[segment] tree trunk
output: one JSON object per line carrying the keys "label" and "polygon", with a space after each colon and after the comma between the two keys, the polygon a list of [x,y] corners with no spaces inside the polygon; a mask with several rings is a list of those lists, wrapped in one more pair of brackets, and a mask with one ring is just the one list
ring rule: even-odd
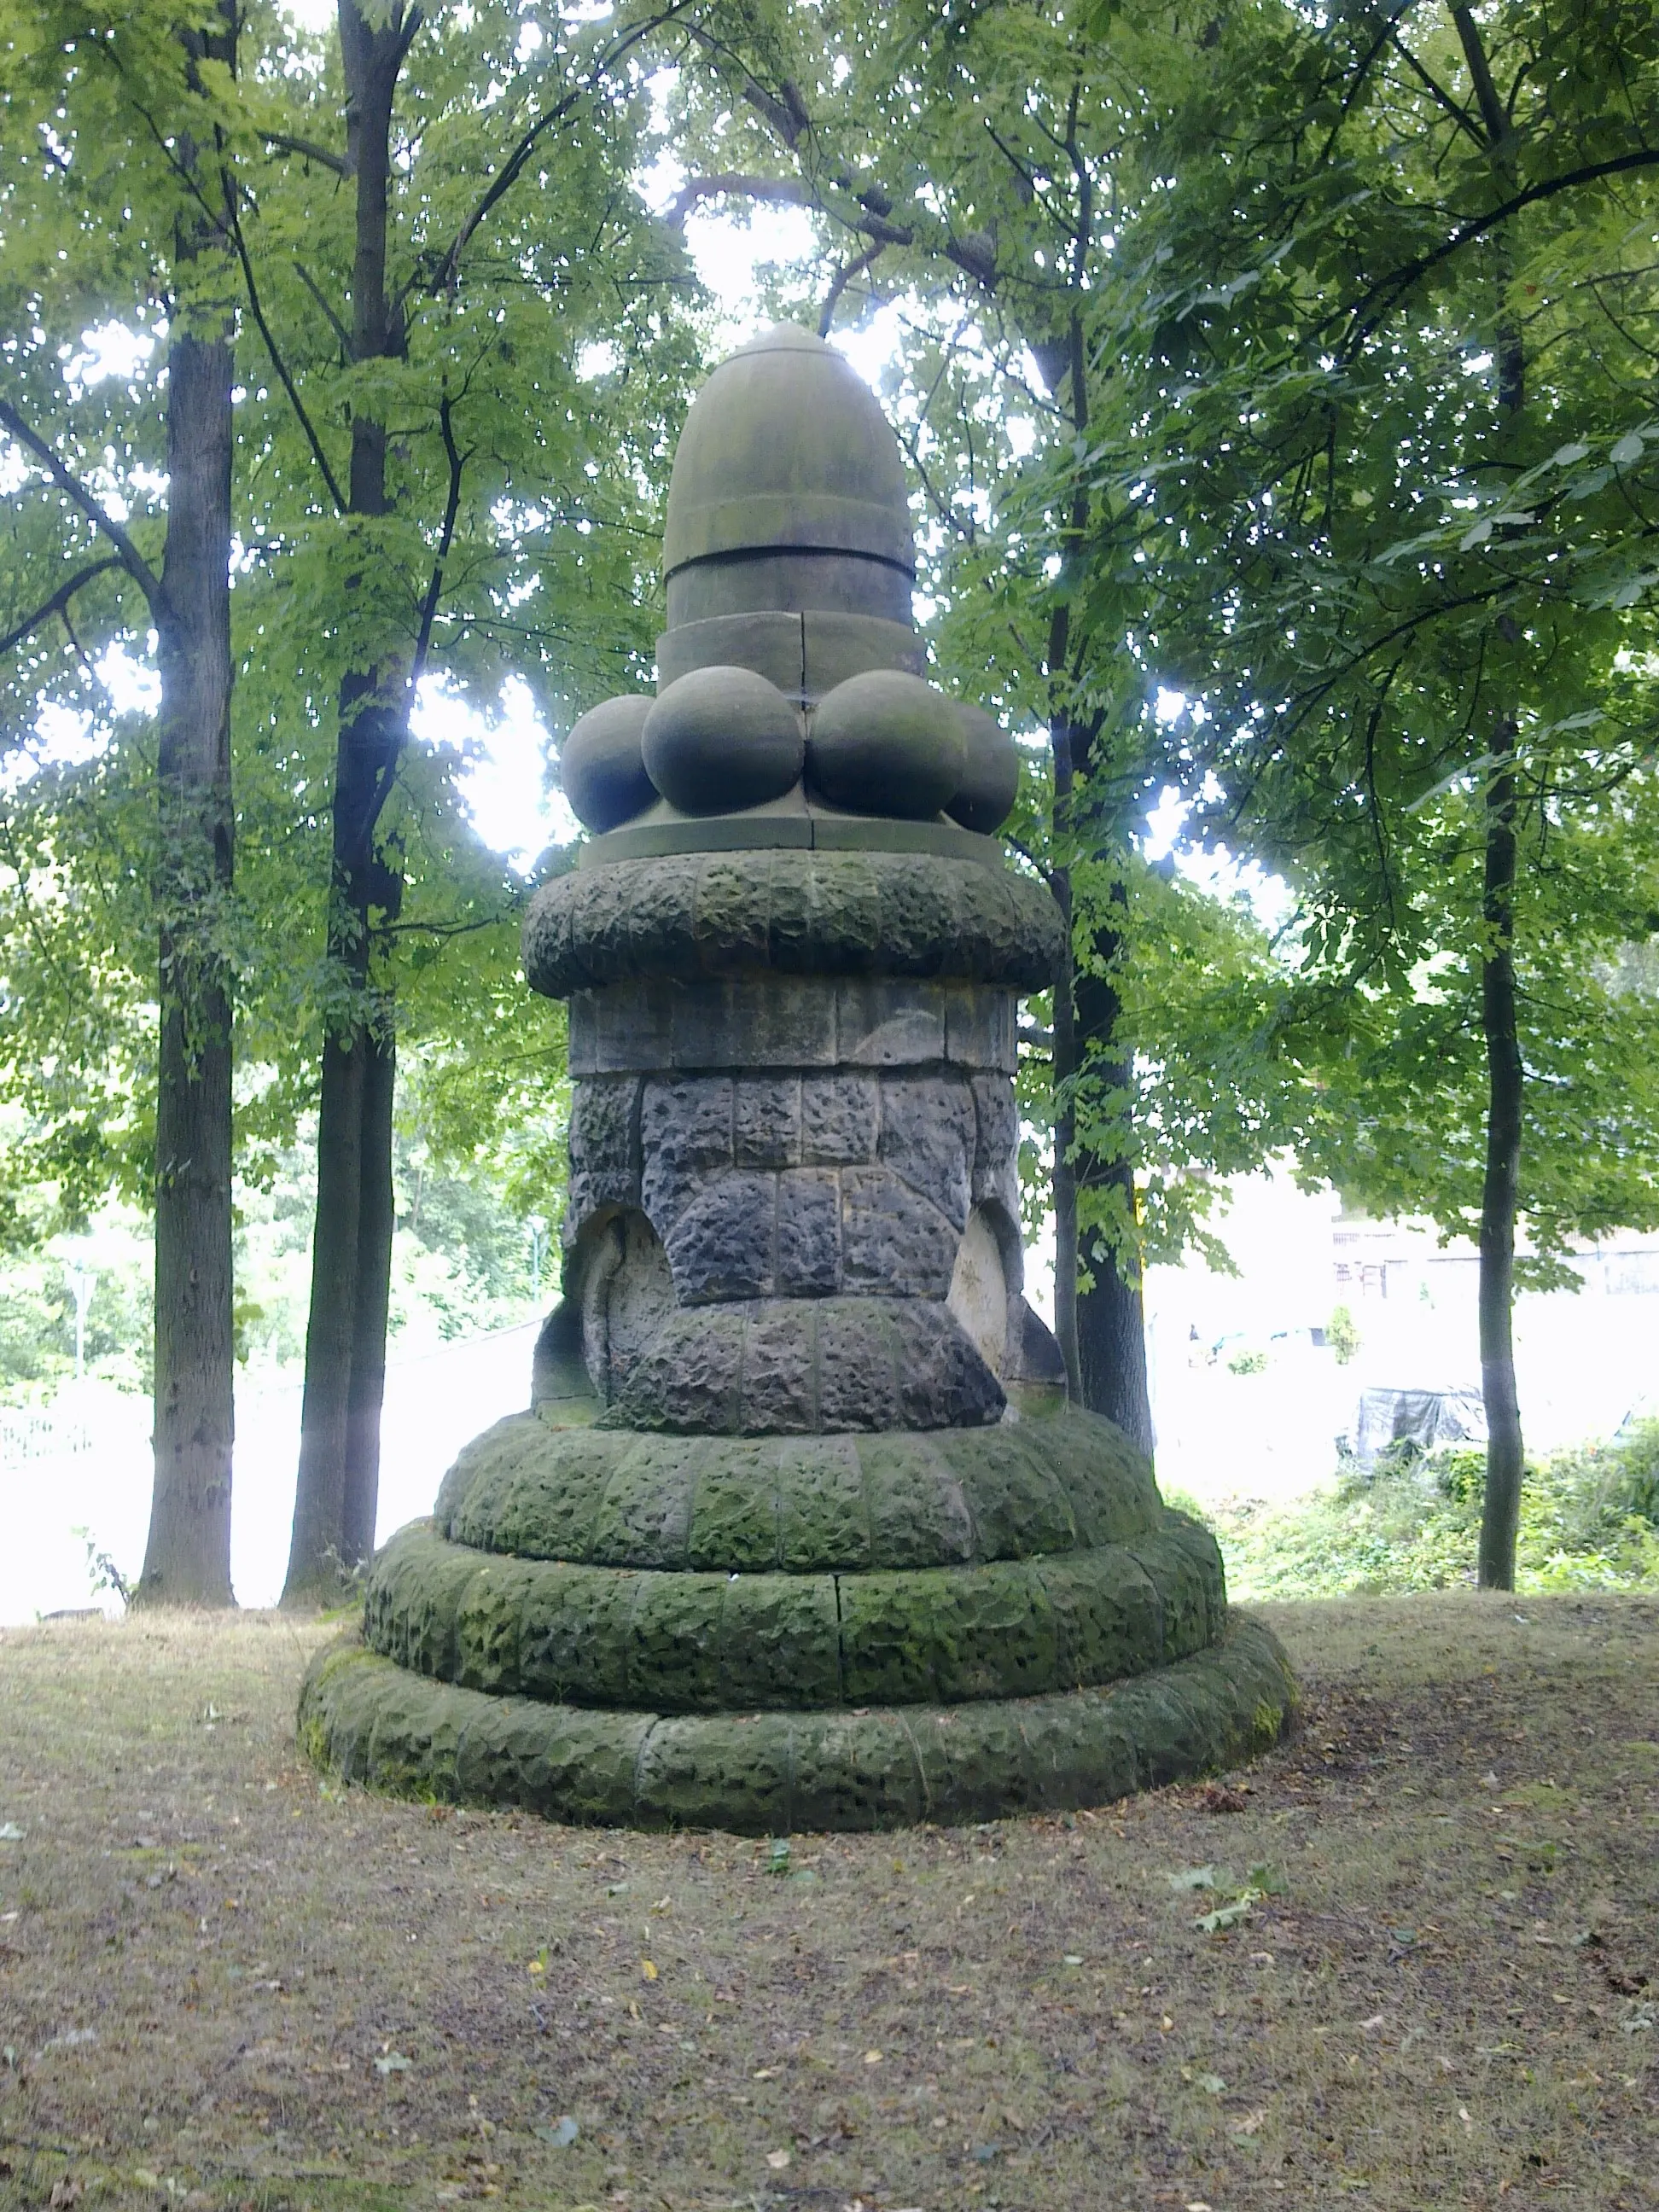
{"label": "tree trunk", "polygon": [[[233,1603],[230,1559],[234,1358],[232,1257],[232,1012],[228,974],[216,942],[234,867],[229,733],[232,667],[229,630],[234,354],[229,305],[202,295],[203,280],[228,267],[217,227],[203,219],[178,239],[181,298],[174,301],[167,382],[168,518],[156,628],[161,695],[157,763],[161,855],[156,890],[160,936],[160,1030],[155,1143],[154,1486],[145,1558],[134,1601],[221,1606]],[[227,9],[224,32],[186,36],[191,55],[235,63],[234,14]]]}
{"label": "tree trunk", "polygon": [[[1074,1100],[1078,1054],[1073,989],[1074,970],[1071,952],[1073,911],[1069,867],[1057,864],[1051,872],[1050,886],[1062,920],[1066,951],[1053,987],[1051,1093],[1054,1102],[1053,1207],[1055,1226],[1054,1296],[1055,1335],[1066,1365],[1068,1393],[1074,1403],[1083,1403],[1078,1335],[1077,1295],[1079,1251],[1076,1174],[1073,1158],[1076,1136]],[[1063,848],[1062,829],[1069,817],[1073,782],[1069,729],[1060,717],[1049,726],[1054,771],[1054,847]]]}
{"label": "tree trunk", "polygon": [[298,1477],[289,1566],[282,1601],[285,1606],[325,1602],[340,1593],[343,1556],[344,1471],[349,1406],[361,1187],[362,1104],[366,1057],[357,1036],[329,1035],[323,1046],[316,1202]]}
{"label": "tree trunk", "polygon": [[[318,1195],[300,1471],[284,1605],[305,1605],[333,1596],[372,1551],[378,1498],[379,1450],[393,1219],[392,1172],[396,1013],[390,990],[374,971],[402,897],[401,859],[378,828],[408,736],[409,700],[402,671],[381,665],[349,673],[340,686],[328,956],[347,987],[349,1009],[325,1047],[319,1102]],[[341,0],[338,20],[348,106],[348,154],[356,191],[352,333],[355,360],[395,357],[402,351],[401,327],[386,294],[391,117],[399,71],[420,18],[398,4],[383,24],[371,24],[354,0]],[[356,516],[387,512],[386,426],[365,415],[353,419],[349,507]]]}
{"label": "tree trunk", "polygon": [[[1489,778],[1485,801],[1484,940],[1480,973],[1488,1085],[1486,1140],[1480,1239],[1479,1332],[1488,1444],[1478,1568],[1480,1586],[1512,1590],[1524,1459],[1512,1334],[1514,1257],[1522,1127],[1524,1073],[1518,1042],[1514,961],[1517,787],[1514,753],[1518,726],[1512,710],[1498,716],[1492,752],[1501,763]],[[1449,9],[1466,59],[1498,192],[1504,201],[1513,198],[1518,176],[1513,126],[1495,83],[1479,27],[1467,4]],[[1511,263],[1507,240],[1500,233],[1496,244],[1498,405],[1500,443],[1510,447],[1521,419],[1526,395],[1524,337],[1508,301]],[[1507,662],[1522,642],[1513,617],[1504,615],[1495,626]]]}
{"label": "tree trunk", "polygon": [[370,1557],[374,1547],[392,1251],[395,1218],[392,1145],[392,1109],[395,1085],[396,1036],[371,1025],[364,1040],[363,1084],[356,1302],[345,1443],[342,1556],[353,1565]]}
{"label": "tree trunk", "polygon": [[[1149,1457],[1154,1451],[1139,1252],[1098,1240],[1086,1257],[1093,1287],[1077,1294],[1077,1334],[1083,1404],[1117,1424]],[[1120,1010],[1117,994],[1105,978],[1087,975],[1078,979],[1078,1030],[1094,1050],[1087,1066],[1091,1079],[1122,1095],[1126,1134],[1133,1085],[1133,1064],[1116,1056],[1113,1043]],[[1079,1183],[1115,1193],[1115,1211],[1133,1237],[1139,1213],[1133,1163],[1129,1158],[1105,1158],[1091,1155],[1078,1161]]]}
{"label": "tree trunk", "polygon": [[1489,1084],[1486,1158],[1480,1238],[1479,1322],[1482,1384],[1489,1441],[1477,1572],[1480,1586],[1511,1590],[1515,1583],[1516,1551],[1524,1459],[1512,1339],[1513,1269],[1522,1125],[1523,1068],[1518,1043],[1513,954],[1514,894],[1516,868],[1516,780],[1512,765],[1493,774],[1486,795],[1484,919],[1488,936],[1481,967],[1482,1016]]}

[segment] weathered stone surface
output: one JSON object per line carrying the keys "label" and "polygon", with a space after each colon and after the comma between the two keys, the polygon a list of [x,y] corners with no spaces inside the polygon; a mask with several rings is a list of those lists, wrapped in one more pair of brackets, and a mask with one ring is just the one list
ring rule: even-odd
{"label": "weathered stone surface", "polygon": [[843,1170],[841,1176],[842,1272],[848,1291],[899,1299],[944,1299],[948,1293],[957,1252],[957,1231],[945,1215],[891,1173],[878,1168]]}
{"label": "weathered stone surface", "polygon": [[959,979],[1018,991],[1047,988],[1060,953],[1061,925],[1048,889],[1032,878],[926,854],[836,853],[776,849],[730,855],[699,854],[629,861],[566,875],[543,887],[532,902],[524,937],[525,970],[533,988],[555,998],[644,976],[690,980],[763,966],[781,974]]}
{"label": "weathered stone surface", "polygon": [[570,1188],[567,1220],[582,1218],[605,1204],[632,1205],[640,1202],[639,1082],[632,1077],[582,1082],[574,1086],[569,1127]]}
{"label": "weathered stone surface", "polygon": [[975,1119],[971,1193],[975,1204],[994,1199],[1004,1205],[1012,1220],[1018,1219],[1018,1114],[1012,1077],[993,1073],[977,1073],[969,1079]]}
{"label": "weathered stone surface", "polygon": [[[909,1434],[891,1423],[874,1432],[770,1437],[638,1435],[619,1428],[553,1429],[530,1413],[509,1417],[464,1450],[441,1490],[434,1526],[455,1542],[483,1550],[602,1565],[756,1572],[783,1568],[797,1573],[919,1567],[1135,1546],[1155,1529],[1184,1527],[1164,1516],[1147,1463],[1113,1425],[1069,1407],[1048,1418]],[[820,1355],[849,1312],[840,1300],[820,1304]],[[891,1316],[891,1302],[874,1302],[878,1318]]]}
{"label": "weathered stone surface", "polygon": [[680,1717],[489,1698],[408,1673],[351,1640],[325,1650],[310,1665],[301,1695],[300,1739],[306,1750],[349,1779],[439,1799],[516,1803],[565,1821],[722,1827],[741,1832],[783,1834],[810,1822],[816,1829],[891,1827],[925,1819],[946,1824],[1109,1802],[1134,1790],[1235,1765],[1270,1749],[1296,1711],[1296,1686],[1281,1647],[1260,1622],[1235,1616],[1224,1639],[1193,1657],[1103,1689],[952,1706]]}
{"label": "weathered stone surface", "polygon": [[1189,1603],[1190,1564],[1176,1541],[1158,1539],[1149,1553],[1117,1547],[1013,1562],[822,1575],[641,1571],[501,1558],[453,1545],[417,1523],[395,1538],[372,1572],[364,1626],[368,1643],[401,1665],[492,1694],[681,1711],[842,1705],[958,1703],[1100,1685],[1186,1656],[1221,1636],[1225,1614]]}
{"label": "weathered stone surface", "polygon": [[767,1435],[812,1432],[819,1426],[816,1373],[816,1330],[811,1322],[812,1308],[769,1302],[757,1304],[746,1312],[744,1338],[739,1425],[744,1432]]}
{"label": "weathered stone surface", "polygon": [[948,803],[947,812],[966,828],[984,835],[998,830],[1013,805],[1019,783],[1019,754],[1018,747],[993,717],[979,706],[957,702],[955,708],[964,737],[963,769],[955,793]]}
{"label": "weathered stone surface", "polygon": [[739,810],[781,797],[799,778],[805,750],[799,713],[773,683],[745,666],[714,665],[689,671],[666,687],[650,708],[641,730],[643,765],[656,790],[684,814],[704,815]]}
{"label": "weathered stone surface", "polygon": [[787,1299],[830,1296],[842,1288],[840,1237],[841,1196],[837,1177],[827,1170],[805,1169],[783,1173],[776,1180],[775,1259],[774,1281],[777,1293]]}
{"label": "weathered stone surface", "polygon": [[961,1077],[928,1076],[885,1079],[881,1085],[881,1127],[878,1155],[911,1188],[924,1196],[959,1231],[965,1227],[971,1200],[971,1182],[977,1138],[974,1092]]}
{"label": "weathered stone surface", "polygon": [[652,804],[656,794],[643,763],[641,736],[653,702],[647,696],[623,696],[605,702],[577,719],[561,750],[559,765],[562,785],[578,818],[599,833],[611,830]]}
{"label": "weathered stone surface", "polygon": [[940,1299],[827,1297],[783,1301],[759,1300],[679,1309],[631,1363],[602,1418],[605,1425],[734,1436],[824,1430],[975,1425],[998,1419],[1005,1401],[1001,1387]]}
{"label": "weathered stone surface", "polygon": [[733,1158],[738,1167],[779,1168],[798,1164],[801,1159],[802,1079],[794,1075],[738,1078],[734,1084],[732,1129]]}
{"label": "weathered stone surface", "polygon": [[568,1061],[573,1077],[726,1070],[735,1066],[787,1075],[840,1067],[901,1070],[948,1062],[957,1068],[1012,1073],[1017,1058],[1013,997],[1002,989],[939,983],[748,975],[706,981],[639,979],[572,994]]}
{"label": "weathered stone surface", "polygon": [[643,1085],[640,1116],[644,1162],[641,1188],[643,1209],[664,1239],[711,1173],[730,1168],[732,1157],[733,1086],[729,1078],[721,1076],[677,1080],[652,1079]]}
{"label": "weathered stone surface", "polygon": [[925,819],[936,816],[962,785],[966,758],[966,733],[953,703],[921,677],[900,670],[874,669],[854,674],[821,699],[810,720],[807,749],[808,782],[834,805],[862,813]]}
{"label": "weathered stone surface", "polygon": [[800,1099],[801,1158],[808,1165],[859,1164],[874,1160],[878,1134],[880,1094],[879,1079],[866,1073],[840,1073],[830,1075],[808,1075],[802,1079]]}
{"label": "weathered stone surface", "polygon": [[769,1172],[732,1170],[702,1186],[665,1231],[665,1245],[678,1299],[683,1305],[763,1297],[775,1290],[775,1244],[779,1179]]}

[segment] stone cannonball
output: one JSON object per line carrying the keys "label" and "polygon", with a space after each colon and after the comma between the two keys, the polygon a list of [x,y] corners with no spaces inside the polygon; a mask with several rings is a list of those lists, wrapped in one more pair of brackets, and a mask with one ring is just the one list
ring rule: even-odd
{"label": "stone cannonball", "polygon": [[808,750],[810,775],[817,792],[832,805],[864,814],[928,819],[946,805],[963,782],[966,744],[955,704],[917,676],[896,670],[875,670],[854,676],[827,693],[812,716]]}
{"label": "stone cannonball", "polygon": [[690,671],[669,685],[650,708],[642,732],[644,765],[655,790],[682,812],[697,816],[738,811],[782,797],[800,777],[805,744],[797,710],[774,684],[750,669],[717,665]]}
{"label": "stone cannonball", "polygon": [[579,819],[593,832],[606,832],[628,821],[653,802],[656,793],[644,765],[641,738],[653,702],[646,695],[617,696],[590,710],[577,720],[561,750],[559,767],[563,790]]}
{"label": "stone cannonball", "polygon": [[945,808],[950,816],[969,830],[988,835],[999,829],[1013,805],[1019,782],[1019,756],[1014,743],[990,714],[977,706],[957,702],[955,710],[964,737],[964,766],[962,781]]}

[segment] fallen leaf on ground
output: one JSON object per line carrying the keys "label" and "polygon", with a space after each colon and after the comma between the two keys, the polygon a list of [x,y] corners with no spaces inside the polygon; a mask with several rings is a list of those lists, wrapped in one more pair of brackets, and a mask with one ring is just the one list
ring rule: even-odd
{"label": "fallen leaf on ground", "polygon": [[1216,1869],[1212,1864],[1184,1869],[1166,1875],[1165,1878],[1171,1889],[1181,1892],[1216,1887]]}

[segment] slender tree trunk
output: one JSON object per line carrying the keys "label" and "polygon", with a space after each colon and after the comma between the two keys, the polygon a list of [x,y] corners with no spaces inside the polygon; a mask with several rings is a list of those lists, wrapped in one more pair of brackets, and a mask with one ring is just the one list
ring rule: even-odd
{"label": "slender tree trunk", "polygon": [[325,1039],[322,1059],[322,1101],[318,1143],[318,1176],[298,1477],[289,1562],[282,1601],[286,1605],[325,1601],[340,1590],[343,1553],[346,1441],[349,1424],[361,1177],[362,1098],[365,1056],[357,1036],[331,1034]]}
{"label": "slender tree trunk", "polygon": [[1516,860],[1515,774],[1507,765],[1491,779],[1486,799],[1484,918],[1488,939],[1481,968],[1482,1015],[1489,1083],[1486,1158],[1480,1237],[1479,1325],[1483,1393],[1488,1433],[1486,1471],[1479,1553],[1479,1581],[1482,1587],[1512,1589],[1524,1459],[1512,1338],[1513,1272],[1522,1127],[1523,1071],[1517,1032],[1513,947]]}
{"label": "slender tree trunk", "polygon": [[[218,269],[229,275],[222,237],[204,221],[178,240],[181,298],[174,301],[167,380],[168,519],[156,629],[161,694],[157,767],[161,857],[158,874],[161,1011],[155,1143],[154,1487],[147,1547],[135,1601],[220,1606],[233,1603],[230,1559],[234,1358],[232,1257],[232,1011],[228,974],[216,942],[232,879],[229,586],[232,531],[232,309],[203,294]],[[186,36],[191,55],[235,63],[234,11],[226,9],[223,32]]]}
{"label": "slender tree trunk", "polygon": [[353,1563],[369,1558],[374,1547],[392,1238],[395,1224],[392,1146],[392,1109],[396,1067],[395,1036],[372,1025],[365,1039],[356,1275],[357,1279],[345,1445],[343,1554]]}
{"label": "slender tree trunk", "polygon": [[[391,992],[374,974],[402,897],[402,863],[378,828],[408,736],[409,702],[402,670],[381,665],[349,673],[341,685],[334,797],[329,957],[348,988],[349,1010],[324,1050],[319,1100],[318,1197],[299,1482],[284,1605],[325,1601],[372,1551],[378,1498],[379,1450],[393,1219],[392,1175],[396,1012]],[[386,268],[392,107],[399,72],[420,16],[397,4],[384,22],[372,24],[354,0],[342,0],[337,15],[348,101],[348,151],[356,191],[352,353],[359,362],[401,354],[402,330],[387,294]],[[365,415],[353,419],[349,501],[352,515],[379,516],[387,512],[386,426]]]}
{"label": "slender tree trunk", "polygon": [[[1524,1073],[1518,1038],[1514,958],[1517,785],[1514,751],[1518,726],[1512,710],[1500,713],[1492,750],[1500,763],[1487,781],[1485,805],[1484,943],[1479,968],[1488,1082],[1486,1156],[1480,1237],[1479,1333],[1488,1443],[1477,1574],[1481,1587],[1513,1589],[1524,1456],[1512,1334],[1514,1260],[1524,1108]],[[1479,27],[1467,4],[1449,9],[1462,47],[1499,194],[1512,198],[1518,176],[1514,128],[1496,86]],[[1508,298],[1511,264],[1507,242],[1501,234],[1496,242],[1498,405],[1500,441],[1513,444],[1527,397],[1524,338]],[[1505,674],[1522,641],[1514,617],[1504,615],[1496,624]]]}
{"label": "slender tree trunk", "polygon": [[[1053,1204],[1055,1224],[1054,1292],[1055,1334],[1066,1365],[1068,1392],[1074,1403],[1085,1402],[1078,1337],[1077,1294],[1079,1257],[1074,1096],[1079,1061],[1073,989],[1074,970],[1071,951],[1073,910],[1070,867],[1057,864],[1051,872],[1050,885],[1064,925],[1066,951],[1053,987],[1052,1093],[1054,1103]],[[1056,718],[1049,728],[1054,765],[1054,812],[1056,849],[1063,845],[1063,825],[1068,821],[1073,784],[1069,729],[1062,718]]]}
{"label": "slender tree trunk", "polygon": [[[1077,1336],[1085,1406],[1115,1422],[1149,1457],[1153,1449],[1141,1277],[1134,1249],[1103,1245],[1087,1256],[1092,1287],[1077,1294]],[[1113,1054],[1113,1042],[1121,1009],[1116,994],[1106,978],[1088,975],[1077,979],[1079,1030],[1098,1046],[1089,1065],[1091,1080],[1122,1095],[1126,1125],[1132,1109],[1133,1064]],[[1132,1159],[1091,1157],[1079,1165],[1091,1187],[1114,1194],[1114,1209],[1133,1238],[1138,1222],[1138,1203]]]}

